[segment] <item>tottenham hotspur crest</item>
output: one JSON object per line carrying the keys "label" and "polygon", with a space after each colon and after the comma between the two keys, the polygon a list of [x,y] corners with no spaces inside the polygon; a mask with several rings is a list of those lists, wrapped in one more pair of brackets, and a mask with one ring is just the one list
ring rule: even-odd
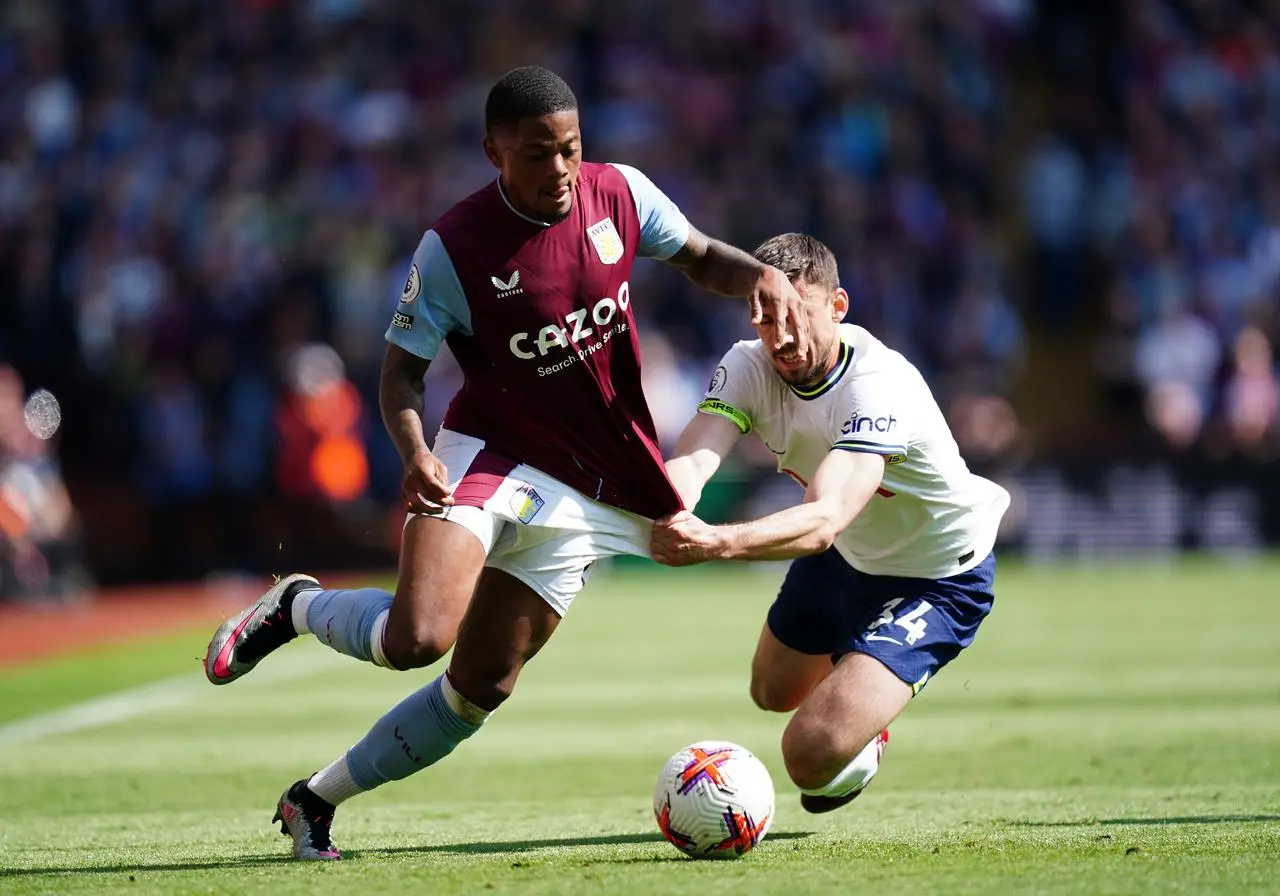
{"label": "tottenham hotspur crest", "polygon": [[602,263],[609,265],[615,264],[624,256],[624,246],[611,218],[606,218],[588,227],[587,233]]}

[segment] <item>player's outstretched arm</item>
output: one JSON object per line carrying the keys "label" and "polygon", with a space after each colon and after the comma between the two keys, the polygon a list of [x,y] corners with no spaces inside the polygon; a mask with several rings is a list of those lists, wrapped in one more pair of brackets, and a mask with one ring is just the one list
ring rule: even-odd
{"label": "player's outstretched arm", "polygon": [[740,428],[733,422],[723,417],[698,412],[689,422],[677,440],[673,455],[666,463],[667,474],[680,496],[685,507],[691,510],[695,508],[705,485],[714,474],[741,434]]}
{"label": "player's outstretched arm", "polygon": [[667,565],[680,566],[713,560],[754,560],[787,559],[822,552],[830,547],[839,533],[850,524],[879,486],[885,470],[885,458],[878,454],[833,450],[824,458],[807,489],[802,503],[753,521],[723,526],[711,526],[686,511],[655,523],[651,544],[653,559]]}
{"label": "player's outstretched arm", "polygon": [[424,376],[431,363],[392,343],[388,343],[381,368],[379,402],[382,420],[404,463],[404,478],[402,482],[402,497],[408,510],[417,513],[439,513],[442,506],[453,503],[445,467],[430,451],[423,432]]}
{"label": "player's outstretched arm", "polygon": [[780,349],[793,337],[802,356],[807,353],[809,340],[808,322],[801,310],[802,300],[782,270],[761,263],[748,253],[721,241],[709,237],[691,226],[685,245],[665,261],[681,270],[689,279],[712,292],[731,297],[746,297],[749,301],[752,325],[759,323],[766,314],[774,321],[774,349]]}

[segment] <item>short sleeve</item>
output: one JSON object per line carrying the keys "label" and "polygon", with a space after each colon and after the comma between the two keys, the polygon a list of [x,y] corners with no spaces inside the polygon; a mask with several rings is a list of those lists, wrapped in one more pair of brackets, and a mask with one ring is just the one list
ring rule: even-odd
{"label": "short sleeve", "polygon": [[455,269],[446,249],[435,230],[427,230],[415,253],[396,309],[385,337],[390,342],[419,357],[429,360],[434,359],[444,338],[454,330],[471,333],[470,310]]}
{"label": "short sleeve", "polygon": [[762,372],[752,356],[751,342],[739,342],[721,360],[712,376],[703,399],[697,407],[698,412],[725,417],[735,423],[743,434],[749,433],[754,427],[754,417],[759,406],[761,391],[764,385]]}
{"label": "short sleeve", "polygon": [[624,164],[612,163],[627,181],[637,208],[641,229],[638,251],[639,256],[664,260],[669,258],[682,248],[688,240],[690,229],[689,222],[673,201],[662,192],[649,178],[636,168]]}
{"label": "short sleeve", "polygon": [[832,449],[884,454],[888,463],[900,463],[906,459],[911,438],[912,419],[909,410],[905,408],[892,378],[876,375],[860,377],[846,406],[848,414],[837,423],[832,434]]}

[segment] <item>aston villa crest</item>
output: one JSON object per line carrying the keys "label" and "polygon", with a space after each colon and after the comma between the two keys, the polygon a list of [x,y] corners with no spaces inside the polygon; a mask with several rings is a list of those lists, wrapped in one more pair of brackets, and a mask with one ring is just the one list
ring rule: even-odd
{"label": "aston villa crest", "polygon": [[587,233],[602,263],[609,265],[616,264],[624,256],[624,246],[611,218],[606,218],[588,227]]}

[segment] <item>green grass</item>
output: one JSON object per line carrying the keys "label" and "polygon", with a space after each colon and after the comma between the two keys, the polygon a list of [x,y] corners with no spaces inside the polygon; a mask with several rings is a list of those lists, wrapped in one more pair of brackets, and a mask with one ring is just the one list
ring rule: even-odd
{"label": "green grass", "polygon": [[[517,695],[475,738],[436,768],[343,806],[334,833],[347,858],[335,865],[298,865],[286,860],[288,843],[266,823],[282,787],[340,754],[387,707],[434,673],[393,674],[338,657],[311,641],[289,647],[235,687],[205,686],[196,663],[208,631],[148,643],[135,654],[114,649],[0,673],[0,721],[181,674],[162,709],[135,719],[19,743],[0,743],[0,893],[438,893],[801,893],[1275,894],[1280,882],[1280,564],[1226,566],[1192,560],[1165,568],[1030,569],[1007,565],[1000,573],[998,605],[971,649],[939,676],[895,724],[883,769],[864,798],[828,816],[805,816],[782,769],[777,744],[784,718],[755,711],[746,694],[746,666],[780,570],[625,571],[593,583],[548,649],[526,672]],[[769,764],[779,788],[779,820],[758,850],[733,863],[687,861],[657,837],[649,804],[654,776],[670,752],[700,738],[726,738],[748,745]]]}
{"label": "green grass", "polygon": [[131,643],[96,647],[85,651],[71,660],[63,659],[36,661],[12,670],[0,669],[0,724],[77,703],[88,697],[139,686],[172,676],[184,675],[202,677],[201,665],[205,646],[212,631],[210,626],[176,636],[150,637]]}

